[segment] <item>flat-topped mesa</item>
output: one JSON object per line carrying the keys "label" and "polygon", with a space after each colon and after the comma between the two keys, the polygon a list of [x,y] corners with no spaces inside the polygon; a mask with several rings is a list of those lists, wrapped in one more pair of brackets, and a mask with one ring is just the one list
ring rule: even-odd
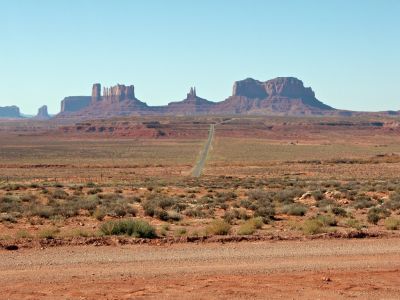
{"label": "flat-topped mesa", "polygon": [[279,77],[274,79],[263,82],[250,78],[240,81],[235,82],[233,89],[233,96],[241,96],[249,98],[253,98],[264,99],[269,97],[278,96],[292,98],[314,98],[315,95],[311,88],[305,88],[302,81],[294,77]]}
{"label": "flat-topped mesa", "polygon": [[19,107],[15,106],[6,106],[4,107],[0,107],[0,118],[20,118],[21,116]]}
{"label": "flat-topped mesa", "polygon": [[108,88],[103,88],[103,100],[109,103],[117,103],[126,100],[135,100],[134,87],[133,85],[127,86],[118,84],[118,85]]}

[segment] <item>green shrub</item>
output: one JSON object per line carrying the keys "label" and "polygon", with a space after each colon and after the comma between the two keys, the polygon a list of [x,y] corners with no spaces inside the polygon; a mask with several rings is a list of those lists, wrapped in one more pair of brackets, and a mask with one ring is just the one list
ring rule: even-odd
{"label": "green shrub", "polygon": [[275,210],[273,206],[266,206],[264,207],[260,207],[255,211],[254,216],[263,218],[264,223],[268,223],[274,218],[275,214]]}
{"label": "green shrub", "polygon": [[249,235],[253,234],[256,230],[262,228],[263,224],[263,222],[262,218],[253,218],[248,220],[239,227],[237,234],[240,235]]}
{"label": "green shrub", "polygon": [[46,228],[48,229],[43,229],[43,230],[39,232],[38,236],[41,238],[51,239],[55,238],[60,231],[58,228]]}
{"label": "green shrub", "polygon": [[354,207],[357,209],[369,208],[375,205],[371,198],[365,195],[358,195],[355,200]]}
{"label": "green shrub", "polygon": [[356,219],[348,219],[346,223],[347,225],[348,226],[355,229],[360,230],[365,226],[358,220]]}
{"label": "green shrub", "polygon": [[3,213],[5,214],[0,214],[0,223],[17,223],[17,219],[12,215],[7,213]]}
{"label": "green shrub", "polygon": [[282,212],[282,213],[294,216],[304,216],[307,212],[307,207],[304,205],[295,203],[293,204],[287,205],[283,207]]}
{"label": "green shrub", "polygon": [[385,221],[385,225],[386,229],[391,230],[398,230],[400,226],[400,220],[395,218],[387,218]]}
{"label": "green shrub", "polygon": [[213,220],[206,228],[206,231],[208,235],[228,235],[231,229],[231,225],[226,222],[222,220],[216,219],[217,220]]}
{"label": "green shrub", "polygon": [[178,228],[175,232],[175,235],[178,236],[182,236],[187,234],[187,229],[183,227],[180,227],[182,228]]}
{"label": "green shrub", "polygon": [[390,214],[386,209],[379,207],[374,207],[368,210],[367,219],[369,223],[376,224],[382,219],[390,215]]}
{"label": "green shrub", "polygon": [[326,215],[319,215],[315,218],[318,220],[325,226],[335,226],[337,225],[337,221],[333,215],[329,215],[330,214]]}
{"label": "green shrub", "polygon": [[339,216],[345,217],[347,214],[346,210],[340,207],[333,207],[332,206],[331,211],[334,215]]}
{"label": "green shrub", "polygon": [[325,232],[324,224],[319,220],[317,219],[309,219],[305,221],[302,227],[303,231],[306,235],[312,235],[321,233]]}
{"label": "green shrub", "polygon": [[143,238],[152,238],[156,237],[155,228],[145,221],[137,219],[126,219],[124,220],[114,220],[108,221],[102,224],[100,228],[101,232],[106,235],[125,235]]}

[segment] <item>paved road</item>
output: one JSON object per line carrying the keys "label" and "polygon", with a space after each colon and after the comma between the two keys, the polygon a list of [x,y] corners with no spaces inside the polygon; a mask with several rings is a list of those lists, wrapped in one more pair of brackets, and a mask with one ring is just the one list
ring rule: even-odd
{"label": "paved road", "polygon": [[192,176],[195,177],[200,177],[206,162],[207,158],[213,139],[215,131],[215,126],[216,125],[212,124],[210,126],[208,138],[200,157],[195,166],[192,172]]}
{"label": "paved road", "polygon": [[179,244],[168,246],[152,246],[144,245],[109,247],[82,246],[23,250],[12,252],[0,251],[0,294],[2,299],[134,299],[139,298],[202,299],[225,298],[234,299],[264,298],[276,299],[339,299],[353,297],[364,299],[399,299],[400,295],[400,239],[369,239],[365,240],[327,240],[301,241],[218,244]]}

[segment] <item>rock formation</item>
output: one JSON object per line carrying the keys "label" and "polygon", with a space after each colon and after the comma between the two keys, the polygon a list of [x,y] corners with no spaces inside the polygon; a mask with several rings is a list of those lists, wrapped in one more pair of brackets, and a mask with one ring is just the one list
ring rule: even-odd
{"label": "rock formation", "polygon": [[95,84],[93,84],[92,91],[92,104],[94,104],[99,101],[101,101],[101,84],[97,83]]}
{"label": "rock formation", "polygon": [[119,84],[102,90],[99,83],[93,84],[91,96],[68,97],[63,100],[61,117],[67,114],[84,118],[100,118],[117,116],[138,115],[182,115],[215,114],[221,115],[244,114],[279,115],[291,115],[295,116],[308,115],[326,115],[339,114],[339,111],[319,101],[311,88],[305,87],[302,81],[293,77],[280,77],[264,82],[249,78],[234,83],[232,96],[221,102],[212,102],[197,96],[196,88],[192,87],[183,101],[172,102],[165,106],[149,106],[136,98],[133,85],[127,86]]}
{"label": "rock formation", "polygon": [[205,114],[209,113],[211,109],[216,103],[204,99],[197,96],[195,87],[192,87],[184,100],[177,102],[173,102],[169,103],[164,113],[172,115],[190,115]]}
{"label": "rock formation", "polygon": [[46,120],[51,118],[49,114],[48,113],[48,107],[45,105],[43,106],[38,109],[38,113],[37,114],[34,118],[35,119],[42,120]]}
{"label": "rock formation", "polygon": [[211,113],[230,114],[254,114],[277,115],[312,115],[331,114],[334,109],[316,99],[315,95],[311,88],[306,88],[301,80],[293,77],[279,77],[274,79],[263,82],[249,78],[234,83],[232,96],[216,105]]}
{"label": "rock formation", "polygon": [[74,113],[79,111],[89,106],[91,103],[92,98],[89,96],[71,96],[64,98],[61,103],[61,113]]}
{"label": "rock formation", "polygon": [[20,110],[19,107],[15,106],[6,106],[4,107],[0,107],[0,118],[21,118]]}
{"label": "rock formation", "polygon": [[[102,118],[118,116],[150,114],[155,112],[159,114],[159,109],[156,107],[148,107],[146,103],[142,102],[135,97],[133,85],[127,86],[119,84],[111,87],[103,87],[103,93],[101,93],[101,84],[97,83],[92,85],[92,95],[89,97],[69,97],[73,99],[67,99],[66,103],[70,107],[64,109],[57,117],[64,117],[68,116],[77,117]],[[71,109],[76,109],[73,114],[64,112],[71,112]]]}
{"label": "rock formation", "polygon": [[133,85],[129,86],[122,85],[118,84],[118,85],[108,88],[103,88],[103,101],[105,101],[109,103],[117,103],[126,100],[135,100],[134,90],[134,86]]}

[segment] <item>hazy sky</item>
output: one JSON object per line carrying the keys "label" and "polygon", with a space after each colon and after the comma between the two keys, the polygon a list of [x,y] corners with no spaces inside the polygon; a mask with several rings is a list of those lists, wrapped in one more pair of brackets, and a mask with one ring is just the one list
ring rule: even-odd
{"label": "hazy sky", "polygon": [[16,104],[26,113],[35,113],[39,105],[48,104],[51,113],[59,112],[62,98],[71,95],[90,95],[92,83],[97,82],[107,86],[117,84],[134,84],[137,98],[153,106],[183,99],[191,86],[195,85],[199,96],[215,101],[223,100],[231,94],[233,82],[248,77],[265,80],[280,76],[296,76],[314,89],[318,99],[337,108],[360,110],[400,110],[400,1],[396,0],[309,0],[270,1],[266,0],[141,0],[122,1],[58,0],[0,0],[0,106]]}

